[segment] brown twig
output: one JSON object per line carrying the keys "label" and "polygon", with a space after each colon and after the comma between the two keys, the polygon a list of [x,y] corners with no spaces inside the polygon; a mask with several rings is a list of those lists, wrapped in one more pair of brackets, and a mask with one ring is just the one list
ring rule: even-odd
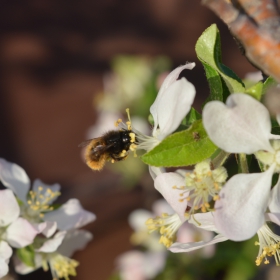
{"label": "brown twig", "polygon": [[241,41],[245,49],[246,55],[250,61],[264,71],[267,75],[271,75],[280,83],[280,36],[279,32],[280,28],[280,16],[273,0],[240,0],[234,3],[228,0],[204,0],[203,3],[216,13],[226,23],[233,34],[235,36]]}

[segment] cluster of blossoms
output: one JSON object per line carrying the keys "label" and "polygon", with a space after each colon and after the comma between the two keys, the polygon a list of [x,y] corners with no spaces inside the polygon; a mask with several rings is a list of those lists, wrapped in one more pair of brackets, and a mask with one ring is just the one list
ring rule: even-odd
{"label": "cluster of blossoms", "polygon": [[16,250],[13,260],[16,272],[20,274],[27,274],[41,267],[45,270],[50,269],[53,277],[56,280],[60,278],[69,279],[69,276],[75,276],[78,262],[70,258],[75,251],[83,249],[92,238],[92,233],[79,228],[95,220],[95,215],[83,209],[80,203],[77,199],[71,199],[61,206],[54,206],[53,203],[60,194],[60,186],[57,184],[51,185],[47,185],[39,180],[34,181],[32,188],[30,188],[30,181],[25,171],[18,165],[8,162],[4,159],[0,159],[0,179],[6,189],[0,191],[0,233],[0,278],[6,275],[9,270],[8,264],[12,255],[12,247]]}
{"label": "cluster of blossoms", "polygon": [[[214,155],[195,164],[193,170],[187,170],[179,169],[173,172],[166,172],[164,165],[149,166],[151,175],[154,180],[154,185],[175,212],[171,213],[163,213],[154,218],[149,218],[146,222],[149,232],[158,231],[161,237],[159,241],[167,247],[171,252],[188,252],[228,240],[241,241],[249,239],[257,234],[259,241],[255,243],[259,248],[256,264],[269,263],[268,257],[275,256],[276,265],[280,265],[280,236],[274,234],[267,223],[271,222],[280,226],[280,178],[277,183],[273,183],[273,175],[280,173],[280,135],[271,134],[272,125],[270,115],[266,107],[260,101],[244,92],[238,93],[232,92],[224,103],[220,101],[209,101],[204,107],[202,113],[202,122],[209,139],[216,145],[217,149]],[[191,69],[195,66],[193,62],[177,68],[167,76],[160,89],[157,97],[150,109],[154,122],[154,127],[151,136],[144,135],[135,129],[138,144],[137,149],[144,149],[148,152],[152,152],[155,147],[160,151],[159,144],[176,130],[190,111],[195,97],[195,87],[184,78],[178,79],[180,72],[185,69]],[[202,230],[216,233],[211,239],[196,242],[180,242],[177,237],[178,230],[185,224],[191,224]],[[223,165],[231,154],[238,154],[238,162],[241,169],[239,173],[229,178],[227,170]],[[260,167],[258,174],[249,172],[247,155],[254,155]],[[280,126],[280,114],[276,118]],[[198,135],[194,135],[194,139],[200,140]]]}

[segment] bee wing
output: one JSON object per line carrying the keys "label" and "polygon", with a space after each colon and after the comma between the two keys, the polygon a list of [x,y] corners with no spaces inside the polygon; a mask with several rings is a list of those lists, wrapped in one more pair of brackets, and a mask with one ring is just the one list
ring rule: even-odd
{"label": "bee wing", "polygon": [[93,139],[88,139],[90,140],[87,140],[79,144],[78,147],[85,147],[89,145]]}

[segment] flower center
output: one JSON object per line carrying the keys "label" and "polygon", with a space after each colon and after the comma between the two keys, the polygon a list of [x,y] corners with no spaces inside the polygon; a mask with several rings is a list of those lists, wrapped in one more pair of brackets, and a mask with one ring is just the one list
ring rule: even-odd
{"label": "flower center", "polygon": [[27,202],[28,204],[25,214],[32,219],[40,219],[44,217],[44,213],[54,210],[53,209],[52,205],[51,207],[50,205],[54,199],[58,197],[61,193],[57,191],[53,191],[49,188],[45,189],[42,186],[38,187],[38,191],[29,191],[29,198]]}
{"label": "flower center", "polygon": [[223,167],[218,167],[217,169],[211,170],[211,160],[206,160],[196,165],[194,171],[191,173],[186,173],[186,185],[178,187],[176,185],[172,188],[182,190],[182,193],[180,193],[181,198],[178,200],[182,203],[185,199],[190,202],[191,207],[187,214],[195,214],[193,213],[201,208],[201,212],[206,212],[212,210],[209,203],[212,199],[215,201],[219,199],[219,192],[221,189],[227,178],[227,170]]}
{"label": "flower center", "polygon": [[151,218],[146,221],[146,225],[150,233],[154,231],[158,231],[159,232],[161,236],[159,242],[166,246],[166,247],[170,247],[174,242],[176,239],[176,234],[178,230],[182,224],[182,222],[177,214],[169,215],[166,213],[162,213],[162,217],[157,217],[153,219]]}
{"label": "flower center", "polygon": [[262,163],[264,164],[264,170],[266,170],[273,164],[275,164],[275,168],[274,172],[279,173],[280,173],[280,140],[271,140],[270,143],[274,150],[274,153],[272,153],[265,151],[259,151],[255,153],[256,158]]}
{"label": "flower center", "polygon": [[55,254],[50,254],[49,261],[49,263],[53,278],[53,280],[58,280],[59,278],[63,278],[66,280],[70,280],[69,276],[76,276],[76,268],[79,264],[79,262],[75,260],[66,257],[57,253],[53,253]]}
{"label": "flower center", "polygon": [[256,261],[256,265],[259,266],[262,262],[264,259],[264,264],[268,264],[269,262],[270,261],[266,258],[269,257],[274,256],[276,263],[277,267],[278,266],[280,265],[280,236],[277,235],[272,232],[269,227],[265,224],[259,229],[257,233],[259,238],[259,242],[254,242],[256,243],[254,244],[259,246],[259,252]]}

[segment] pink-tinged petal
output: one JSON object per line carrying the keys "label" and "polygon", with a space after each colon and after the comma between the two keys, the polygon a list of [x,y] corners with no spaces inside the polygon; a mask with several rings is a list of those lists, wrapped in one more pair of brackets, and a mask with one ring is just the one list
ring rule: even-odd
{"label": "pink-tinged petal", "polygon": [[38,231],[34,228],[32,224],[31,224],[26,220],[22,218],[19,218],[9,226],[6,231],[6,238],[9,244],[13,247],[17,248],[21,248],[26,246],[32,243],[35,237],[38,233]]}
{"label": "pink-tinged petal", "polygon": [[150,108],[150,111],[152,115],[154,120],[154,123],[155,131],[159,123],[159,119],[158,114],[159,109],[158,109],[160,101],[162,97],[162,95],[166,94],[166,90],[177,80],[180,74],[184,69],[188,69],[190,70],[194,68],[195,67],[195,63],[186,63],[185,65],[178,67],[171,72],[165,79],[158,93],[157,97],[154,102]]}
{"label": "pink-tinged petal", "polygon": [[158,119],[159,131],[157,137],[159,140],[163,140],[167,136],[176,130],[182,121],[189,111],[193,103],[194,98],[196,93],[195,88],[192,83],[191,83],[184,78],[182,78],[171,85],[161,97],[158,102],[158,109],[157,113]]}
{"label": "pink-tinged petal", "polygon": [[176,253],[183,252],[188,252],[202,248],[206,246],[212,245],[216,243],[222,242],[228,240],[228,238],[220,234],[219,234],[209,241],[192,242],[188,243],[179,243],[177,242],[171,245],[171,247],[167,248],[172,252]]}
{"label": "pink-tinged petal", "polygon": [[29,178],[26,173],[21,167],[16,164],[11,163],[3,159],[0,159],[0,179],[4,185],[5,186],[10,189],[16,194],[18,198],[24,202],[26,202],[26,196],[29,190],[30,186],[30,182]]}
{"label": "pink-tinged petal", "polygon": [[44,242],[42,246],[35,251],[39,252],[48,253],[55,252],[57,249],[61,244],[66,235],[67,232],[65,231],[60,232],[56,233],[54,237],[50,239],[45,242]]}
{"label": "pink-tinged petal", "polygon": [[87,245],[93,238],[93,236],[89,231],[83,230],[72,230],[68,232],[64,239],[61,245],[58,249],[58,252],[63,255],[69,257],[73,255],[75,251],[79,250],[83,250]]}
{"label": "pink-tinged petal", "polygon": [[121,279],[124,280],[140,280],[153,279],[164,267],[166,259],[166,254],[162,252],[154,252],[142,253],[144,252],[133,250],[135,251],[129,251],[119,256],[117,260],[117,266],[120,271]]}
{"label": "pink-tinged petal", "polygon": [[260,150],[266,150],[274,153],[274,151],[269,142],[270,136],[271,126],[269,113],[265,106],[247,94],[231,94],[227,100],[226,105],[218,101],[213,101],[206,104],[203,110],[203,124],[211,140],[220,148],[229,153],[242,153],[251,154]]}
{"label": "pink-tinged petal", "polygon": [[53,211],[46,214],[45,215],[44,220],[47,221],[53,221],[57,222],[57,228],[60,230],[67,230],[75,228],[79,228],[89,223],[94,221],[97,217],[92,213],[83,209],[78,199],[71,199],[63,205],[58,209]]}
{"label": "pink-tinged petal", "polygon": [[32,224],[35,229],[40,233],[44,234],[47,238],[53,235],[55,232],[57,228],[57,223],[55,222],[48,221],[38,224]]}
{"label": "pink-tinged petal", "polygon": [[270,192],[270,199],[268,207],[269,207],[270,212],[275,213],[280,213],[280,176],[277,183]]}
{"label": "pink-tinged petal", "polygon": [[12,191],[8,189],[4,190],[0,190],[0,227],[4,227],[8,225],[17,219],[20,213],[20,209],[15,197]]}
{"label": "pink-tinged petal", "polygon": [[201,229],[208,231],[212,231],[217,232],[217,229],[214,223],[214,217],[212,212],[209,212],[205,213],[198,213],[190,216],[192,217],[189,219],[189,223],[190,223],[194,225],[198,228]]}
{"label": "pink-tinged petal", "polygon": [[257,231],[264,223],[265,218],[264,214],[266,210],[269,199],[270,188],[274,169],[274,165],[272,165],[266,172],[253,174],[238,174],[232,177],[225,185],[219,194],[220,199],[216,201],[214,214],[215,224],[219,232],[230,239],[236,241],[240,241],[248,239],[255,235]]}
{"label": "pink-tinged petal", "polygon": [[40,254],[35,254],[35,267],[28,266],[23,263],[15,254],[13,257],[13,262],[15,269],[15,271],[19,274],[24,275],[32,272],[36,270],[42,266],[42,255]]}
{"label": "pink-tinged petal", "polygon": [[[173,188],[175,186],[178,188],[185,185],[185,178],[182,176],[176,173],[171,172],[169,173],[164,173],[157,176],[154,182],[155,187],[162,195],[173,209],[179,216],[181,220],[181,221],[185,221],[185,214],[184,216],[187,206],[187,201],[185,198],[182,202],[178,201],[183,197],[179,195],[182,193],[182,190]],[[188,196],[188,193],[184,193],[184,197]]]}
{"label": "pink-tinged petal", "polygon": [[280,226],[280,213],[266,213],[265,215],[265,219],[266,221],[270,221]]}

